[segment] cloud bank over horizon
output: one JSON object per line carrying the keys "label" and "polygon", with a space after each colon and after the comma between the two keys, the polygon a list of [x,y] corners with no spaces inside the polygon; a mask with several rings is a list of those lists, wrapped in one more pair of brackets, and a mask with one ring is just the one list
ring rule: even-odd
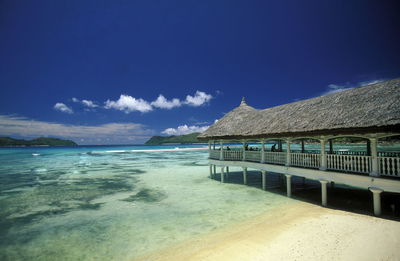
{"label": "cloud bank over horizon", "polygon": [[49,137],[55,137],[59,138],[70,139],[79,144],[91,145],[100,144],[136,144],[143,143],[153,135],[155,134],[155,131],[148,129],[146,125],[135,123],[109,123],[89,126],[81,125],[64,124],[58,123],[33,120],[25,117],[9,115],[0,115],[0,136],[8,136],[26,138],[33,138],[42,136]]}
{"label": "cloud bank over horizon", "polygon": [[211,126],[200,126],[192,125],[194,126],[189,126],[185,124],[185,125],[178,126],[177,128],[168,128],[161,132],[163,134],[172,136],[171,135],[177,136],[178,135],[184,135],[193,133],[198,132],[203,132],[209,128]]}

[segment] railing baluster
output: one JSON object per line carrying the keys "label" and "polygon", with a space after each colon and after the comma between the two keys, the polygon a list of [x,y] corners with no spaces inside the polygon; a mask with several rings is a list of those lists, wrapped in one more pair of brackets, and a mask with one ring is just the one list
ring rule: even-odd
{"label": "railing baluster", "polygon": [[[364,173],[367,174],[371,172],[371,156],[366,156],[356,151],[353,156],[349,153],[343,154],[338,153],[336,154],[327,154],[327,169],[348,172]],[[388,157],[387,156],[392,154],[379,152],[381,153],[378,155],[385,155],[386,157],[380,156],[378,158],[378,171],[381,176],[389,176],[400,177],[400,157]],[[319,168],[321,164],[321,159],[320,154],[313,153],[307,152],[309,153],[291,153],[291,164],[294,166],[309,168]],[[270,164],[279,164],[281,165],[286,163],[286,152],[264,152],[265,163]],[[233,161],[241,161],[244,153],[240,150],[231,149],[233,150],[223,150],[224,160]],[[260,162],[262,156],[260,151],[246,151],[246,160],[253,162]],[[209,158],[219,160],[221,151],[219,150],[209,150]],[[393,155],[397,155],[395,152]]]}

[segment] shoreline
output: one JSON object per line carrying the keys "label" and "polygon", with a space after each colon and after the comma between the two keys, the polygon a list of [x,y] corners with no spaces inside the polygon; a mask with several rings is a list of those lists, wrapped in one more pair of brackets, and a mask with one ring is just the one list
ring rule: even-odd
{"label": "shoreline", "polygon": [[259,215],[241,223],[228,226],[208,234],[199,236],[177,244],[131,260],[134,261],[182,261],[186,260],[219,261],[227,260],[232,261],[277,260],[400,260],[400,253],[398,249],[400,242],[400,222],[333,209],[325,208],[296,200],[292,203],[279,207],[273,211]]}

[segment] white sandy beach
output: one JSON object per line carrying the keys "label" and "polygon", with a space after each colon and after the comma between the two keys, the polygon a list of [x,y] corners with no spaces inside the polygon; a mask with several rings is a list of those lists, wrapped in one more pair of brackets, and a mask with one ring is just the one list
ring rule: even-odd
{"label": "white sandy beach", "polygon": [[387,260],[400,260],[400,222],[335,210],[301,202],[297,202],[272,213],[266,213],[241,224],[235,225],[169,248],[149,254],[136,260],[158,261],[162,260],[185,261],[190,260],[215,261],[220,260],[241,261],[276,260]]}

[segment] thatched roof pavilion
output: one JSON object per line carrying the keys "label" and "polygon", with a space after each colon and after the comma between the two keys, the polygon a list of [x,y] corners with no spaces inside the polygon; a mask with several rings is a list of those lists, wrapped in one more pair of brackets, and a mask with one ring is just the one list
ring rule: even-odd
{"label": "thatched roof pavilion", "polygon": [[[243,168],[243,183],[247,185],[247,167],[262,171],[262,188],[266,189],[266,176],[268,172],[279,173],[286,176],[286,191],[290,198],[292,189],[291,181],[292,175],[308,179],[318,180],[321,184],[321,201],[323,206],[327,206],[327,184],[340,183],[355,187],[369,189],[373,195],[374,215],[381,215],[381,203],[380,194],[384,191],[400,193],[400,158],[399,154],[393,154],[378,153],[377,140],[400,134],[400,79],[395,79],[332,94],[260,110],[255,109],[247,104],[243,99],[239,107],[234,109],[204,132],[198,136],[199,139],[208,140],[210,177],[216,177],[216,166],[221,167],[220,181],[225,183],[225,170],[229,173],[229,166]],[[337,153],[332,150],[332,140],[342,136],[354,136],[367,141],[367,151],[363,154],[358,154],[345,149],[346,153]],[[321,149],[308,153],[304,150],[304,139],[311,139],[319,141]],[[239,138],[243,144],[241,149],[230,149],[229,143]],[[270,151],[266,150],[265,143],[269,140],[278,141],[278,151],[273,144]],[[248,149],[247,142],[253,142],[258,139],[262,148]],[[297,140],[301,140],[302,151],[291,150],[291,145]],[[219,141],[219,148],[215,148],[215,141]],[[282,149],[282,141],[285,141],[285,150]],[[329,152],[325,149],[329,141]]]}
{"label": "thatched roof pavilion", "polygon": [[239,106],[227,114],[207,130],[198,136],[199,139],[207,140],[281,137],[293,137],[325,135],[336,135],[370,133],[383,133],[400,132],[400,79],[395,79],[340,92],[260,110],[254,109],[243,100]]}

